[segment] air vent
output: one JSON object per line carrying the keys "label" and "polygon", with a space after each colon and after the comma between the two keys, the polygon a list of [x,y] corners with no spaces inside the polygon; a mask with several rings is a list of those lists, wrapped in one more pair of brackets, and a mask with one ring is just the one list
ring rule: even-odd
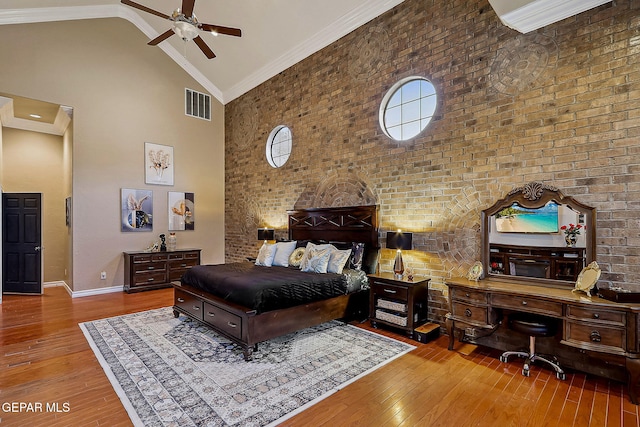
{"label": "air vent", "polygon": [[211,121],[211,99],[210,95],[202,93],[189,89],[185,89],[185,115],[195,117]]}

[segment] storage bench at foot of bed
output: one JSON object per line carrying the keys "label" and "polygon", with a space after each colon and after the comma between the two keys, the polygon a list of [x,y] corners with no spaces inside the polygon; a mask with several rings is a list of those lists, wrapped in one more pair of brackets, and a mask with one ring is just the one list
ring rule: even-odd
{"label": "storage bench at foot of bed", "polygon": [[271,311],[259,314],[254,310],[231,303],[199,289],[173,281],[174,291],[174,303],[173,312],[176,319],[182,313],[205,324],[220,334],[241,346],[245,360],[251,360],[253,351],[257,351],[257,343],[336,319],[365,319],[368,315],[368,290],[293,307]]}

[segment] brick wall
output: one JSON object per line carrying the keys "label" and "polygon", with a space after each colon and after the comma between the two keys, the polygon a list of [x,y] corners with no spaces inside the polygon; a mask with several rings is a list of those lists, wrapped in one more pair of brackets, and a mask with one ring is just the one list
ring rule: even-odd
{"label": "brick wall", "polygon": [[[535,180],[559,187],[564,193],[597,208],[597,259],[603,271],[601,285],[616,285],[640,292],[640,8],[638,1],[619,0],[525,35],[503,26],[486,0],[407,0],[399,6],[283,72],[226,106],[226,259],[231,262],[257,253],[256,229],[261,225],[277,228],[277,237],[286,237],[287,209],[362,204],[372,201],[380,206],[380,233],[400,228],[414,232],[414,251],[405,252],[404,259],[418,274],[431,276],[430,317],[439,322],[446,311],[444,279],[465,273],[480,256],[480,212],[512,189]],[[415,140],[399,143],[385,137],[378,123],[379,104],[386,91],[401,78],[415,75],[426,77],[437,86],[439,101],[435,119]],[[291,128],[294,140],[291,158],[281,169],[271,169],[265,158],[265,141],[273,128],[281,123]],[[393,251],[382,250],[382,270],[391,270]]]}

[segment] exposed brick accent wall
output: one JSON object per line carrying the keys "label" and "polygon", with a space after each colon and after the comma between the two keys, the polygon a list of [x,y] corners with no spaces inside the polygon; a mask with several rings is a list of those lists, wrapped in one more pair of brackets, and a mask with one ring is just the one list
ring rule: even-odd
{"label": "exposed brick accent wall", "polygon": [[[486,0],[408,1],[283,72],[226,106],[226,259],[231,262],[257,253],[256,227],[275,226],[278,237],[286,237],[286,210],[297,208],[377,202],[380,206],[381,239],[385,231],[400,228],[414,232],[414,251],[406,252],[403,259],[421,275],[432,276],[430,316],[439,322],[446,311],[445,278],[463,274],[480,256],[479,213],[514,188],[536,180],[561,188],[562,192],[598,209],[597,259],[603,271],[602,282],[640,291],[640,2],[620,0],[525,35],[503,26]],[[385,137],[378,123],[379,104],[387,90],[399,79],[414,75],[425,76],[436,85],[440,99],[435,118],[426,131],[411,141],[399,143]],[[295,142],[290,160],[280,169],[271,169],[265,158],[266,139],[273,127],[282,124],[290,126]],[[381,269],[391,270],[393,251],[382,250]]]}

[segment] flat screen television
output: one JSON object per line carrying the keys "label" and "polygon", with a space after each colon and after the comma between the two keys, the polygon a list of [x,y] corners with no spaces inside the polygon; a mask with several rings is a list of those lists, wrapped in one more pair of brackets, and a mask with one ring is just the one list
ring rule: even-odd
{"label": "flat screen television", "polygon": [[549,202],[543,208],[530,209],[522,207],[515,203],[511,207],[503,209],[495,215],[496,229],[498,232],[511,233],[554,233],[558,232],[558,205],[553,202]]}

